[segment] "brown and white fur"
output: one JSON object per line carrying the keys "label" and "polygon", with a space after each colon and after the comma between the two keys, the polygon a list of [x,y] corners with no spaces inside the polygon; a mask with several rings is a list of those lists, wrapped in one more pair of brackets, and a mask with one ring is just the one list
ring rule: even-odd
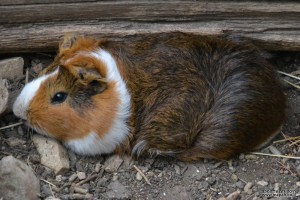
{"label": "brown and white fur", "polygon": [[58,139],[77,153],[88,155],[127,152],[136,157],[148,154],[168,155],[187,161],[205,158],[227,159],[239,153],[246,152],[259,147],[278,133],[284,120],[285,98],[279,84],[276,72],[255,47],[222,37],[211,37],[180,33],[162,33],[127,38],[123,41],[100,40],[78,36],[66,36],[53,63],[36,79],[26,85],[14,104],[13,110],[16,115],[25,120],[38,132]]}

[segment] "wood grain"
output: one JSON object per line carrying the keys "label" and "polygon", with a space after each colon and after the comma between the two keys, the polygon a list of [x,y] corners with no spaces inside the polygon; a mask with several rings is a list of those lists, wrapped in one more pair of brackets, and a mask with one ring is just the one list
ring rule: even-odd
{"label": "wood grain", "polygon": [[[71,32],[98,37],[110,37],[114,39],[121,39],[127,36],[132,36],[136,34],[145,34],[161,32],[181,31],[204,35],[234,34],[248,37],[253,40],[255,44],[265,49],[273,51],[281,50],[296,51],[300,51],[300,3],[286,2],[261,2],[245,1],[241,2],[225,1],[210,2],[204,1],[111,1],[101,1],[85,0],[85,2],[76,2],[80,0],[46,0],[41,4],[37,4],[37,0],[16,0],[18,5],[9,5],[9,0],[2,0],[2,4],[0,4],[0,53],[24,52],[53,51],[56,49],[59,39],[66,33]],[[20,5],[23,1],[26,5]]]}

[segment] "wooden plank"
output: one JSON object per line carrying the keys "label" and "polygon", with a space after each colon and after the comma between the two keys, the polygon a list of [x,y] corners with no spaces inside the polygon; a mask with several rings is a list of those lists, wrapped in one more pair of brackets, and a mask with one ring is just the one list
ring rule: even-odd
{"label": "wooden plank", "polygon": [[39,4],[43,4],[60,3],[66,3],[83,2],[94,2],[98,0],[0,0],[0,6],[15,5],[22,5]]}
{"label": "wooden plank", "polygon": [[99,23],[97,20],[92,21],[76,22],[69,23],[63,22],[36,24],[10,25],[0,25],[0,53],[55,51],[59,41],[64,34],[71,32],[97,37],[109,37],[115,39],[121,39],[126,36],[132,36],[136,34],[145,34],[161,32],[181,31],[205,35],[218,35],[227,33],[249,37],[254,40],[255,44],[265,49],[273,51],[281,50],[300,51],[300,40],[299,33],[300,22],[297,20],[291,21],[283,19],[279,20],[262,21],[257,19],[239,20],[227,20],[195,22],[181,23],[149,23],[127,22],[116,22],[108,21]]}
{"label": "wooden plank", "polygon": [[92,20],[110,20],[151,21],[193,21],[239,19],[255,18],[263,20],[270,19],[279,19],[284,18],[294,20],[299,19],[300,13],[300,3],[256,2],[239,2],[229,1],[224,2],[170,1],[123,1],[119,2],[111,1],[102,1],[98,2],[69,3],[59,4],[42,4],[26,5],[0,6],[0,24],[19,23],[30,23],[55,21]]}

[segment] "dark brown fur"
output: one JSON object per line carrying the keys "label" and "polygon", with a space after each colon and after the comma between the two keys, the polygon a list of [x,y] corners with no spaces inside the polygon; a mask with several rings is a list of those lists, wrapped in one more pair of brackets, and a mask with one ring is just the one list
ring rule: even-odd
{"label": "dark brown fur", "polygon": [[[208,158],[227,159],[239,153],[250,151],[262,144],[279,130],[284,120],[285,98],[281,90],[276,73],[273,68],[260,54],[253,46],[234,43],[232,40],[222,38],[199,36],[180,33],[173,33],[169,34],[155,34],[148,36],[129,39],[123,42],[117,42],[107,41],[100,46],[112,53],[116,59],[132,96],[133,113],[130,124],[132,129],[130,142],[134,156],[142,155],[150,151],[174,156],[182,160],[196,160],[204,157]],[[135,148],[137,143],[141,144]]]}

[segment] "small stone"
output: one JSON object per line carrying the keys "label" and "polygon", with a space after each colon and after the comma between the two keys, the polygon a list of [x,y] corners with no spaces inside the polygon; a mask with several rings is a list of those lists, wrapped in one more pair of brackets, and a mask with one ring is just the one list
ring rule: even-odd
{"label": "small stone", "polygon": [[100,172],[101,164],[100,163],[96,163],[95,168],[95,172],[98,173]]}
{"label": "small stone", "polygon": [[15,200],[20,200],[18,199],[27,200],[39,200],[38,196],[40,189],[39,179],[37,179],[32,169],[26,165],[26,164],[12,156],[2,157],[2,159],[0,162],[0,197],[4,199]]}
{"label": "small stone", "polygon": [[136,177],[136,179],[140,181],[141,179],[142,181],[142,177],[143,178],[139,172],[137,172]]}
{"label": "small stone", "polygon": [[56,181],[61,182],[62,180],[62,175],[57,175],[55,178]]}
{"label": "small stone", "polygon": [[245,155],[245,159],[250,160],[257,160],[258,157],[256,155],[248,154],[249,155]]}
{"label": "small stone", "polygon": [[50,187],[52,187],[48,184],[46,184],[41,187],[41,192],[43,196],[48,196],[52,195]]}
{"label": "small stone", "polygon": [[244,155],[243,153],[239,155],[239,159],[242,160],[246,159],[245,158],[245,153]]}
{"label": "small stone", "polygon": [[216,178],[214,177],[209,177],[208,176],[207,181],[210,185],[212,185],[216,182]]}
{"label": "small stone", "polygon": [[109,190],[106,194],[109,200],[110,199],[130,199],[132,196],[131,191],[129,190],[122,184],[118,181],[113,181],[115,182],[111,182],[107,187]]}
{"label": "small stone", "polygon": [[295,183],[297,184],[296,185],[299,187],[300,187],[300,181]]}
{"label": "small stone", "polygon": [[187,200],[192,199],[192,196],[191,195],[186,188],[182,186],[177,185],[171,188],[167,189],[168,190],[164,193],[166,193],[165,197],[166,195],[165,199],[178,199]]}
{"label": "small stone", "polygon": [[70,181],[68,182],[72,182],[77,178],[77,174],[75,173],[71,175],[68,180]]}
{"label": "small stone", "polygon": [[12,147],[21,146],[19,145],[23,145],[27,142],[25,140],[14,137],[11,137],[7,139],[8,145]]}
{"label": "small stone", "polygon": [[243,189],[245,187],[245,183],[241,181],[237,181],[239,182],[236,182],[235,186],[236,184],[236,188],[237,186],[239,189]]}
{"label": "small stone", "polygon": [[299,176],[300,176],[300,165],[299,165],[296,167],[296,171]]}
{"label": "small stone", "polygon": [[86,173],[84,172],[77,172],[77,176],[79,180],[83,180],[86,179]]}
{"label": "small stone", "polygon": [[0,98],[0,114],[5,113],[3,112],[7,109],[8,105],[9,94],[7,80],[4,79],[4,81],[0,76],[0,95],[1,93]]}
{"label": "small stone", "polygon": [[117,171],[119,167],[120,167],[123,162],[123,160],[120,156],[116,155],[114,155],[112,156],[106,160],[106,162],[104,164],[104,170],[107,172],[113,172]]}
{"label": "small stone", "polygon": [[22,126],[18,126],[17,131],[17,133],[21,136],[25,135],[24,134],[24,132]]}
{"label": "small stone", "polygon": [[238,180],[238,179],[237,175],[233,174],[232,173],[231,179],[235,182],[239,181]]}
{"label": "small stone", "polygon": [[113,174],[112,181],[114,181],[118,180],[119,177],[117,172],[114,172]]}
{"label": "small stone", "polygon": [[1,60],[0,63],[0,72],[1,76],[3,79],[14,80],[20,80],[24,75],[23,76],[23,71],[24,61],[22,57],[14,57],[16,58],[12,58]]}
{"label": "small stone", "polygon": [[268,185],[268,182],[261,180],[263,181],[258,181],[257,184],[261,186],[265,186],[264,187]]}
{"label": "small stone", "polygon": [[220,200],[235,200],[239,199],[240,195],[240,191],[236,191],[230,194],[225,198],[224,197],[217,199]]}
{"label": "small stone", "polygon": [[270,147],[269,145],[269,149],[272,154],[277,155],[282,155],[282,154],[275,146],[271,145]]}
{"label": "small stone", "polygon": [[176,174],[180,174],[179,175],[181,174],[180,169],[181,168],[177,165],[174,165],[174,167]]}
{"label": "small stone", "polygon": [[54,170],[56,174],[60,174],[66,172],[69,168],[70,164],[69,163],[68,155],[66,149],[59,143],[55,140],[38,135],[33,135],[33,142],[37,148],[38,151],[41,156],[41,164],[46,166]]}
{"label": "small stone", "polygon": [[59,200],[61,199],[51,196],[47,196],[49,197],[45,198],[45,200]]}
{"label": "small stone", "polygon": [[274,185],[274,189],[275,191],[279,191],[279,183],[275,183]]}
{"label": "small stone", "polygon": [[247,183],[244,188],[245,193],[246,192],[250,190],[252,188],[253,184],[252,182],[247,182]]}

